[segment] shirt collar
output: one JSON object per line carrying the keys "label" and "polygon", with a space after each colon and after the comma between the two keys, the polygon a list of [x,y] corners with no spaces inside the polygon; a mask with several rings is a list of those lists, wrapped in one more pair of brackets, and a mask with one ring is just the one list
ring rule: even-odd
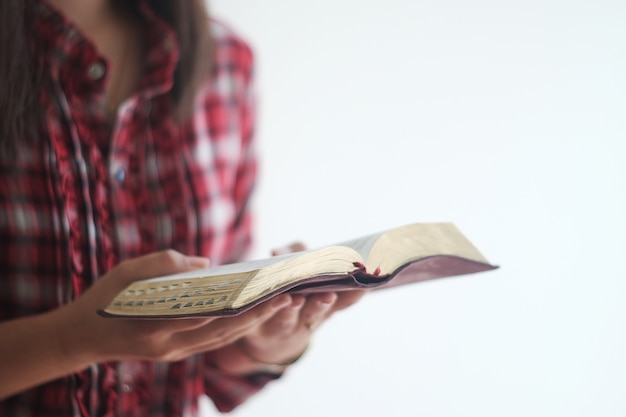
{"label": "shirt collar", "polygon": [[[103,88],[102,83],[106,82],[107,60],[98,53],[92,41],[78,28],[58,10],[46,0],[40,0],[37,5],[34,31],[37,57],[53,78],[59,81],[68,94],[78,91],[98,90]],[[174,73],[179,57],[179,44],[173,28],[153,12],[146,0],[139,0],[139,8],[144,28],[144,40],[146,47],[146,60],[139,86],[139,93],[147,98],[170,90],[174,82]],[[97,65],[101,65],[102,73],[99,78]]]}

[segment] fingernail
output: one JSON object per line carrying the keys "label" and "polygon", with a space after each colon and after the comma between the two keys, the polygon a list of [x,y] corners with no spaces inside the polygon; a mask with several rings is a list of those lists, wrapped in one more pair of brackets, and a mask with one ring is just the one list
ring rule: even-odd
{"label": "fingernail", "polygon": [[300,242],[296,242],[289,245],[279,248],[273,249],[272,252],[273,256],[277,256],[287,254],[303,251],[306,249],[305,245]]}
{"label": "fingernail", "polygon": [[325,295],[325,297],[319,300],[320,304],[327,305],[334,303],[336,301],[337,297],[336,293],[329,293]]}
{"label": "fingernail", "polygon": [[296,298],[292,297],[292,303],[291,308],[296,309],[302,308],[304,305],[306,301],[307,300],[303,297],[300,297]]}
{"label": "fingernail", "polygon": [[270,306],[274,309],[278,309],[284,307],[290,303],[291,299],[292,298],[288,295],[283,294],[276,297],[272,300]]}
{"label": "fingernail", "polygon": [[277,248],[273,249],[271,253],[272,253],[273,256],[277,256],[287,254],[292,253],[292,252],[289,246],[287,246],[285,247]]}
{"label": "fingernail", "polygon": [[199,268],[208,268],[210,264],[210,260],[208,258],[195,256],[191,256],[187,257],[187,262],[190,267]]}

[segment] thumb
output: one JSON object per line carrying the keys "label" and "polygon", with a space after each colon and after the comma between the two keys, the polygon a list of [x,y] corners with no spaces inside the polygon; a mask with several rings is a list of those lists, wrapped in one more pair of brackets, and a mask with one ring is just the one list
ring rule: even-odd
{"label": "thumb", "polygon": [[204,268],[208,268],[210,261],[206,258],[194,256],[186,256],[174,250],[165,250],[122,262],[119,266],[115,268],[116,272],[123,277],[126,284],[139,280],[194,270]]}
{"label": "thumb", "polygon": [[306,246],[301,242],[294,242],[286,246],[280,248],[276,248],[271,251],[272,256],[276,256],[293,253],[302,251],[306,250]]}
{"label": "thumb", "polygon": [[106,274],[93,285],[99,287],[99,299],[109,301],[134,281],[195,270],[209,267],[210,262],[208,258],[193,256],[186,256],[174,250],[165,250],[122,262]]}

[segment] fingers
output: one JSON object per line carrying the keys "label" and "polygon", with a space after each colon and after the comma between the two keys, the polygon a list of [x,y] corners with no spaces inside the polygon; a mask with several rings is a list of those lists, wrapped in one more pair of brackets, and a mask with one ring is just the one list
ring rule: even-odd
{"label": "fingers", "polygon": [[300,316],[300,324],[309,331],[313,331],[332,314],[334,305],[338,298],[337,294],[333,292],[321,293],[309,296],[305,305],[302,309]]}
{"label": "fingers", "polygon": [[351,290],[349,291],[342,291],[337,293],[338,298],[334,306],[333,311],[339,311],[347,308],[359,301],[368,291],[362,290]]}
{"label": "fingers", "polygon": [[300,318],[300,312],[306,302],[306,297],[299,295],[291,295],[291,303],[280,310],[263,324],[261,331],[265,334],[270,335],[279,335],[289,333],[298,326]]}
{"label": "fingers", "polygon": [[183,332],[201,328],[218,319],[217,317],[207,317],[205,318],[190,318],[171,320],[163,320],[159,319],[153,320],[127,319],[120,319],[120,321],[126,321],[129,325],[142,327],[141,331],[148,334],[157,332],[164,333],[172,333]]}
{"label": "fingers", "polygon": [[309,332],[320,325],[332,312],[334,303],[338,296],[332,292],[327,293],[321,293],[306,297],[302,295],[291,295],[292,299],[291,303],[277,312],[265,322],[262,325],[258,330],[259,335],[263,338],[285,338],[303,331]]}
{"label": "fingers", "polygon": [[365,291],[345,291],[341,292],[330,292],[313,294],[308,296],[304,305],[300,310],[300,315],[297,322],[309,331],[313,331],[322,323],[330,317],[334,312],[342,310],[356,303],[365,293]]}
{"label": "fingers", "polygon": [[[204,318],[177,320],[107,320],[97,317],[98,322],[87,320],[84,324],[91,324],[95,326],[80,326],[88,336],[94,332],[84,350],[89,353],[106,359],[135,358],[169,361],[182,359],[192,354],[207,351],[213,351],[232,344],[242,338],[253,353],[269,362],[283,363],[285,359],[296,357],[307,345],[312,331],[335,312],[353,303],[362,296],[363,292],[351,292],[339,293],[330,292],[313,294],[308,296],[283,294],[238,316],[225,318]],[[175,258],[172,264],[178,269],[177,262]],[[89,319],[88,315],[79,315],[84,318]]]}
{"label": "fingers", "polygon": [[283,247],[272,250],[272,256],[275,256],[298,252],[306,250],[306,246],[301,242],[295,242]]}
{"label": "fingers", "polygon": [[123,262],[115,269],[117,274],[122,275],[127,284],[133,281],[165,275],[189,271],[202,268],[208,268],[210,262],[207,258],[192,256],[186,256],[174,250],[165,250]]}
{"label": "fingers", "polygon": [[332,292],[311,294],[307,296],[284,294],[258,306],[240,316],[216,319],[208,323],[173,335],[171,340],[175,346],[171,360],[182,358],[197,352],[217,350],[245,337],[246,347],[258,357],[269,363],[273,360],[280,364],[286,358],[292,358],[303,351],[308,342],[312,332],[335,312],[352,304],[363,296],[364,290],[338,293]]}
{"label": "fingers", "polygon": [[[96,283],[93,287],[99,288],[98,301],[106,304],[131,283],[138,280],[189,271],[202,268],[208,268],[210,262],[207,258],[191,256],[186,256],[178,252],[171,250],[166,250],[122,262],[99,280]],[[91,292],[96,291],[92,289]]]}
{"label": "fingers", "polygon": [[364,295],[365,291],[348,291],[339,293],[333,292],[318,293],[306,296],[300,295],[292,295],[292,303],[267,320],[262,326],[261,333],[266,336],[281,336],[300,331],[304,329],[309,332],[314,330],[335,312],[344,309],[358,301]]}
{"label": "fingers", "polygon": [[174,344],[185,348],[185,354],[190,354],[205,351],[217,349],[233,342],[247,334],[253,329],[261,325],[283,309],[288,308],[292,301],[290,295],[284,294],[258,306],[249,311],[238,316],[225,318],[220,318],[202,327],[188,331],[179,333],[173,336],[172,340]]}

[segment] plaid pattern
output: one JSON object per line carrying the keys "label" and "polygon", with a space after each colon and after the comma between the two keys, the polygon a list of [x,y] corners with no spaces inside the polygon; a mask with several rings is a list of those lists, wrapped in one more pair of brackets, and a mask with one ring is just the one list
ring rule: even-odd
{"label": "plaid pattern", "polygon": [[[242,257],[250,245],[251,223],[248,202],[254,181],[256,164],[251,141],[253,132],[252,55],[246,44],[219,23],[210,22],[216,42],[216,67],[198,94],[192,121],[180,125],[170,117],[173,104],[167,92],[171,89],[178,53],[176,38],[171,29],[143,6],[147,44],[147,62],[139,93],[122,104],[112,133],[107,125],[103,89],[106,80],[106,63],[90,42],[59,13],[42,2],[33,34],[42,52],[40,57],[52,83],[40,96],[46,112],[46,126],[37,144],[21,143],[18,159],[0,166],[0,320],[41,313],[70,302],[119,261],[166,248],[209,257],[214,265],[234,261]],[[221,411],[229,411],[274,377],[259,375],[243,378],[225,376],[210,365],[210,353],[169,364],[133,361],[96,365],[84,371],[35,388],[0,402],[0,416],[20,417],[93,416],[192,416],[197,414],[197,397],[206,392]]]}

